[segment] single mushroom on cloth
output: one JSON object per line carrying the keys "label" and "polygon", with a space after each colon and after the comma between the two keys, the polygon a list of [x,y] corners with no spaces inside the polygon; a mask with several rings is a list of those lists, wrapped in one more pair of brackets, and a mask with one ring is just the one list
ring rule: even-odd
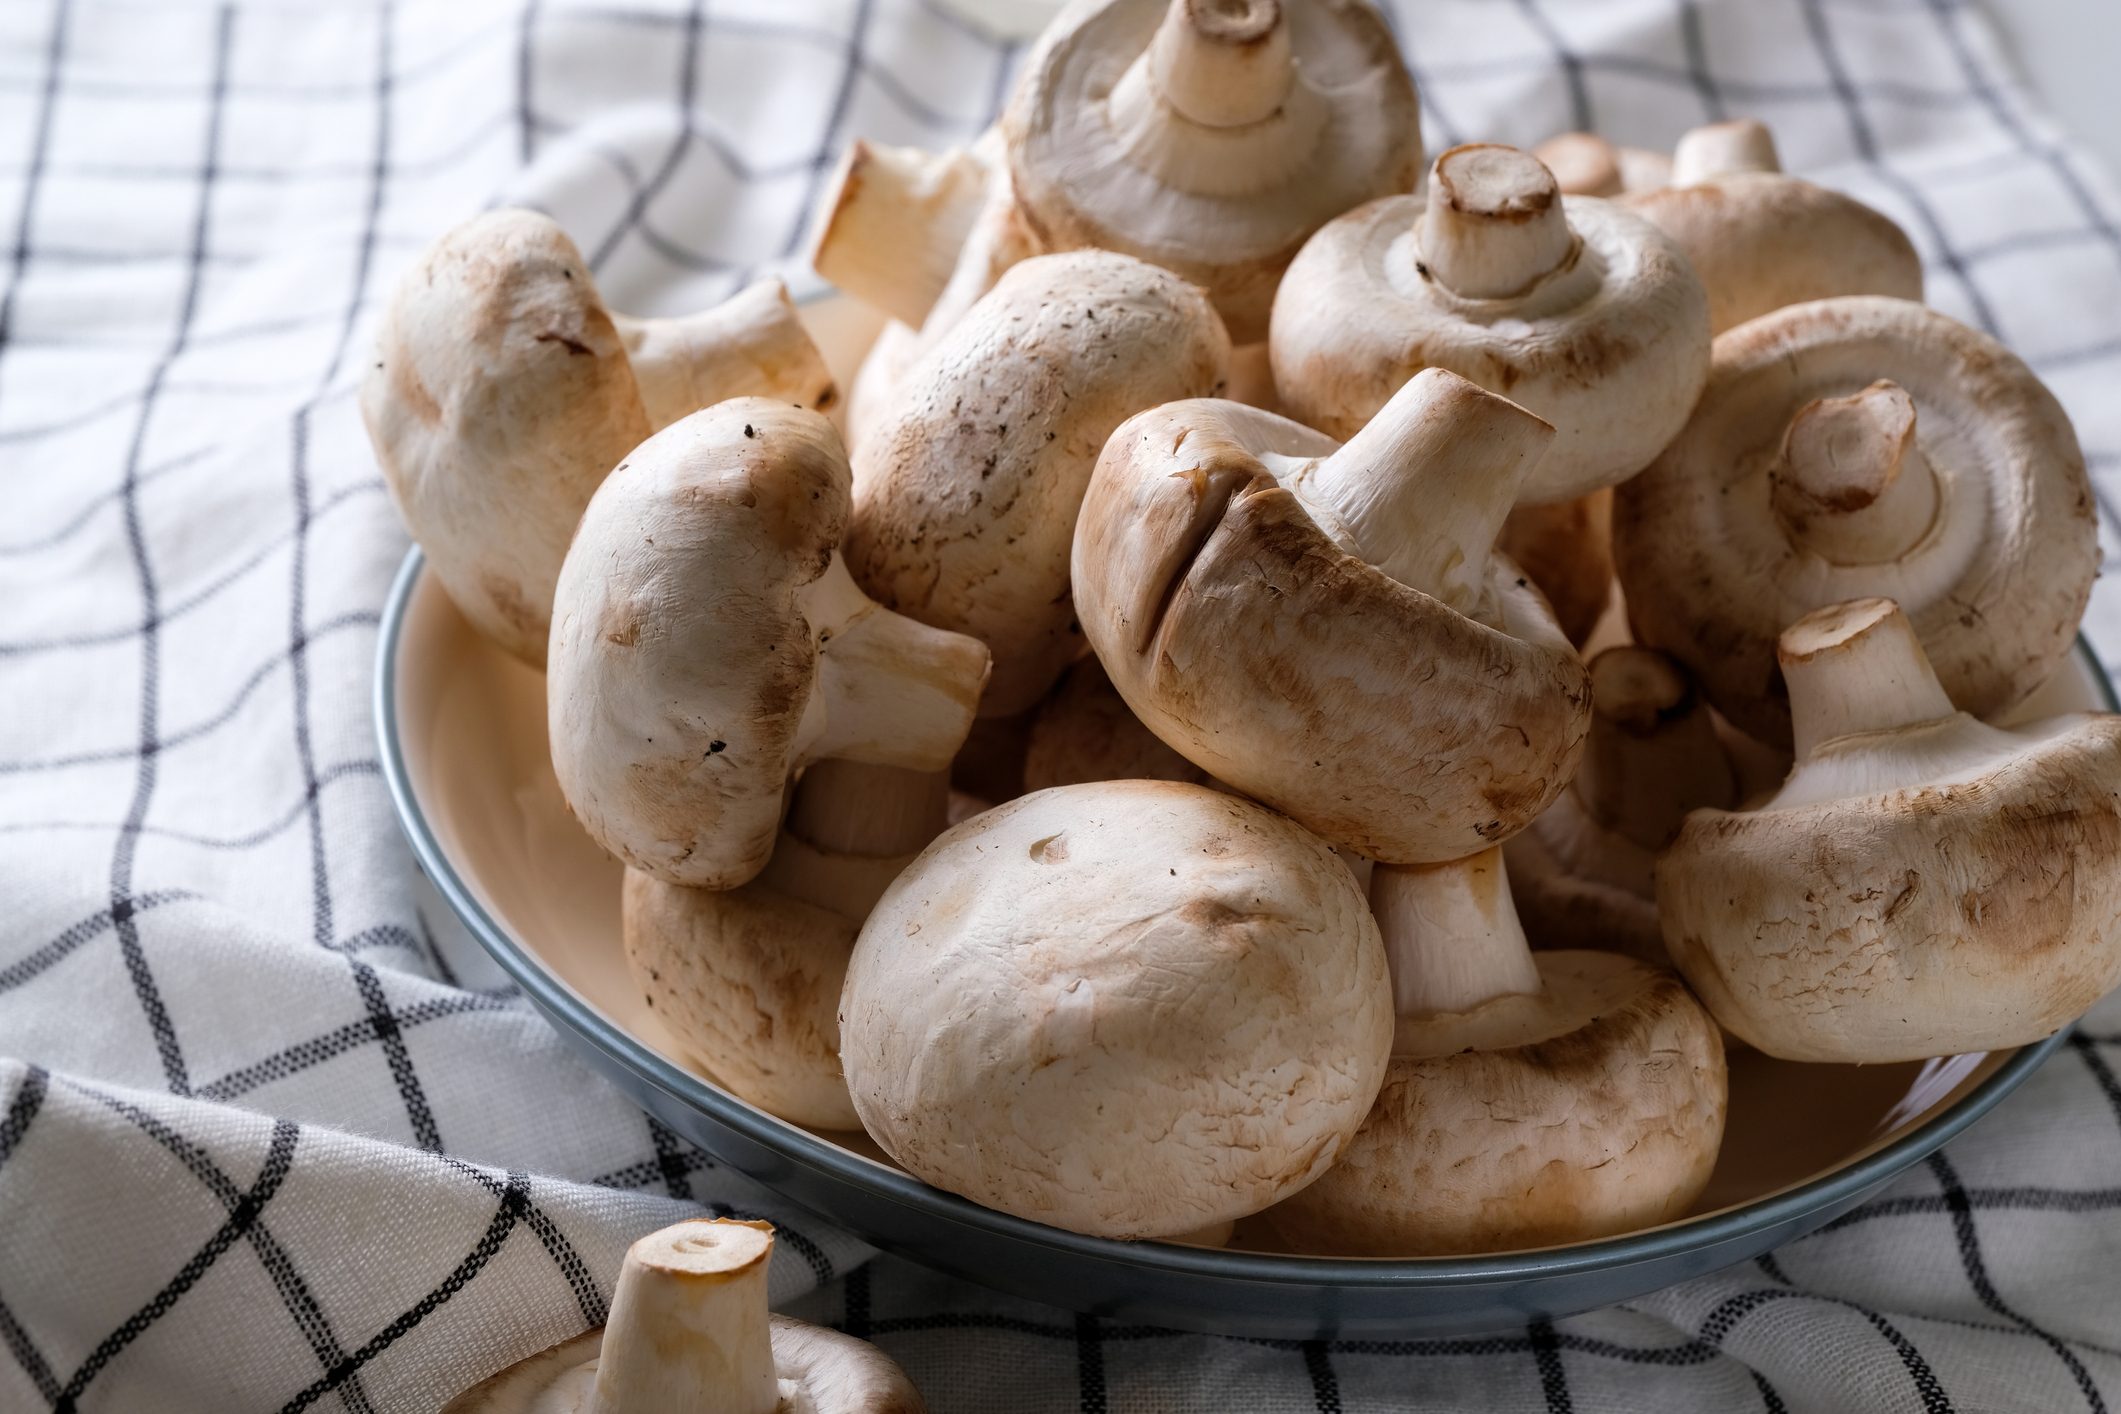
{"label": "single mushroom on cloth", "polygon": [[1517,912],[1534,946],[1614,950],[1654,965],[1668,966],[1658,920],[1655,884],[1656,854],[1676,835],[1688,812],[1697,808],[1733,809],[1740,799],[1739,781],[1710,714],[1681,665],[1656,651],[1626,644],[1601,651],[1589,664],[1594,711],[1582,763],[1566,791],[1522,833],[1503,846]]}
{"label": "single mushroom on cloth", "polygon": [[1375,925],[1347,868],[1315,836],[1261,806],[1191,784],[1127,781],[1052,788],[994,808],[945,832],[890,887],[863,927],[841,997],[841,1052],[855,1107],[871,1137],[918,1178],[993,1208],[1081,1233],[1118,1238],[1171,1237],[1254,1213],[1312,1181],[1332,1164],[1374,1100],[1391,1040],[1390,988]]}
{"label": "single mushroom on cloth", "polygon": [[855,500],[844,552],[854,579],[880,602],[921,622],[979,638],[993,651],[994,670],[980,708],[982,716],[1007,716],[1033,707],[1083,649],[1069,593],[1069,558],[1078,510],[1101,448],[1121,421],[1148,406],[1217,391],[1225,378],[1229,342],[1207,299],[1172,273],[1123,255],[1085,251],[1033,258],[1016,266],[902,376],[889,407],[860,439],[854,464]]}
{"label": "single mushroom on cloth", "polygon": [[596,841],[626,864],[672,884],[725,890],[757,877],[772,853],[790,776],[811,762],[833,757],[924,772],[947,769],[970,725],[990,659],[983,644],[882,609],[856,587],[836,551],[851,507],[851,476],[838,435],[824,416],[768,399],[729,400],[667,428],[633,451],[596,492],[558,577],[547,686],[549,732],[557,781],[573,815]]}
{"label": "single mushroom on cloth", "polygon": [[630,869],[623,892],[623,938],[635,986],[685,1051],[732,1093],[778,1117],[816,1129],[859,1130],[839,1062],[837,1008],[848,959],[862,921],[892,881],[948,823],[948,774],[825,759],[808,768],[793,789],[789,813],[763,873],[731,890],[687,889]]}
{"label": "single mushroom on cloth", "polygon": [[544,663],[555,582],[571,536],[592,494],[614,466],[659,427],[724,398],[753,394],[823,409],[838,397],[832,379],[778,281],[763,282],[700,314],[678,319],[629,319],[606,309],[578,249],[555,222],[533,211],[505,209],[481,214],[448,232],[400,279],[384,315],[371,367],[360,390],[361,412],[397,508],[453,602],[479,632],[535,667]]}
{"label": "single mushroom on cloth", "polygon": [[1538,591],[1492,545],[1518,489],[1554,434],[1539,418],[1451,373],[1430,369],[1415,378],[1347,445],[1287,419],[1225,401],[1176,402],[1136,417],[1112,436],[1099,463],[1075,538],[1073,586],[1084,632],[1129,708],[1164,741],[1220,781],[1287,814],[1330,841],[1378,861],[1421,864],[1466,856],[1519,831],[1560,793],[1575,770],[1591,710],[1586,672]]}
{"label": "single mushroom on cloth", "polygon": [[1718,334],[1788,305],[1839,296],[1871,294],[1920,301],[1923,291],[1922,263],[1910,239],[1889,217],[1848,196],[1783,172],[1770,131],[1758,121],[1742,120],[1695,129],[1680,139],[1669,186],[1629,197],[1631,207],[1657,225],[1687,254],[1708,292],[1712,330]]}
{"label": "single mushroom on cloth", "polygon": [[1392,1059],[1376,1104],[1334,1169],[1266,1214],[1265,1221],[1291,1251],[1328,1255],[1406,1257],[1521,1250],[1604,1237],[1678,1219],[1705,1188],[1720,1149],[1728,1097],[1723,1041],[1714,1022],[1674,974],[1607,951],[1530,952],[1512,906],[1501,853],[1492,851],[1447,865],[1378,868],[1369,889],[1392,972],[1398,1020]]}
{"label": "single mushroom on cloth", "polygon": [[1644,219],[1611,200],[1562,196],[1553,176],[1534,156],[1502,145],[1466,145],[1438,157],[1426,198],[1394,195],[1353,210],[1320,229],[1292,264],[1276,299],[1269,345],[1276,388],[1289,415],[1337,437],[1350,438],[1416,371],[1445,368],[1518,403],[1556,427],[1555,444],[1522,491],[1526,502],[1562,501],[1620,482],[1645,467],[1683,426],[1707,373],[1710,342],[1707,297],[1690,265],[1673,242]]}
{"label": "single mushroom on cloth", "polygon": [[1414,188],[1422,169],[1419,109],[1411,79],[1383,14],[1365,0],[1076,0],[1053,21],[1026,63],[1002,120],[1015,194],[1025,221],[1043,250],[1097,248],[1124,252],[1169,268],[1209,292],[1239,345],[1264,339],[1277,282],[1307,236],[1361,201]]}
{"label": "single mushroom on cloth", "polygon": [[710,1410],[717,1414],[923,1414],[922,1396],[894,1361],[867,1342],[768,1311],[768,1271],[775,1240],[772,1226],[762,1221],[717,1218],[684,1220],[636,1241],[626,1253],[605,1324],[497,1373],[449,1402],[442,1414],[674,1414]]}
{"label": "single mushroom on cloth", "polygon": [[1681,660],[1732,725],[1775,746],[1790,743],[1789,707],[1776,663],[1776,639],[1784,627],[1816,608],[1868,596],[1892,597],[1906,610],[1947,693],[1961,708],[1984,719],[2004,712],[2045,682],[2070,649],[2098,568],[2095,510],[2085,461],[2066,413],[2030,369],[1995,340],[1911,301],[1850,296],[1782,309],[1719,337],[1711,380],[1686,428],[1650,469],[1615,493],[1614,561],[1636,638]]}
{"label": "single mushroom on cloth", "polygon": [[1953,708],[1905,614],[1888,599],[1868,599],[1820,609],[1781,635],[1782,664],[1794,713],[1797,762],[1780,792],[1755,811],[1695,811],[1656,865],[1664,940],[1673,960],[1724,1027],[1768,1054],[1790,1060],[1859,1063],[1906,1061],[2029,1044],[2070,1023],[2121,980],[2121,716],[2076,714],[2003,731]]}

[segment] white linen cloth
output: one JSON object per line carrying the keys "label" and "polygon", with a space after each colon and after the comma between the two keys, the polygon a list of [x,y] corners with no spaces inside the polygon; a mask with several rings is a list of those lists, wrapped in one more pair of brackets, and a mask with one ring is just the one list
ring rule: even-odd
{"label": "white linen cloth", "polygon": [[[423,4],[14,0],[0,14],[0,1409],[428,1411],[470,1381],[598,1321],[625,1244],[706,1202],[787,1219],[773,1291],[794,1312],[869,1335],[907,1366],[937,1411],[1308,1410],[2102,1410],[2121,1395],[2121,1005],[2105,1005],[2025,1089],[1958,1143],[1828,1230],[1765,1259],[1616,1308],[1477,1340],[1279,1344],[1122,1326],[1002,1298],[873,1254],[688,1149],[588,1072],[421,891],[380,780],[369,700],[380,600],[405,547],[351,399],[381,300],[415,251],[483,204],[538,204],[576,235],[614,306],[648,313],[696,307],[797,256],[807,211],[850,136],[938,145],[976,132],[1001,97],[1016,51],[915,0],[504,0]],[[1955,0],[1401,0],[1395,18],[1423,89],[1431,151],[1472,136],[1524,143],[1576,126],[1659,147],[1702,119],[1752,113],[1773,122],[1790,166],[1851,190],[1899,219],[1930,261],[1932,301],[2019,349],[2069,405],[2106,495],[2121,472],[2121,235],[2109,182],[2026,101],[1980,13]],[[2104,586],[2087,630],[2110,661],[2121,652],[2121,601]]]}

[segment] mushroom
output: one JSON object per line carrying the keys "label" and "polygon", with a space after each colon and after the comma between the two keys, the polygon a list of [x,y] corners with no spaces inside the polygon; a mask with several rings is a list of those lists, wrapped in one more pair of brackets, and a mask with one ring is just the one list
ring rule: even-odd
{"label": "mushroom", "polygon": [[978,637],[993,651],[994,669],[980,711],[1004,717],[1031,708],[1082,650],[1069,595],[1069,553],[1079,506],[1100,448],[1120,421],[1147,406],[1218,390],[1225,375],[1228,341],[1206,298],[1171,273],[1123,255],[1086,251],[1035,258],[1015,266],[906,373],[891,406],[858,444],[854,514],[844,549],[857,582],[885,605],[925,623]]}
{"label": "mushroom", "polygon": [[1656,866],[1665,945],[1691,984],[1725,1027],[1770,1055],[1802,1061],[1872,1064],[2021,1046],[2054,1033],[2121,981],[2121,716],[2064,715],[2011,731],[1988,726],[1955,706],[1926,659],[1909,617],[1888,598],[1828,606],[1797,621],[1780,638],[1780,656],[1794,718],[1797,762],[1779,793],[1753,812],[1695,811]]}
{"label": "mushroom", "polygon": [[1583,761],[1566,792],[1526,830],[1504,845],[1517,912],[1535,945],[1592,948],[1621,952],[1653,965],[1668,965],[1659,931],[1654,876],[1656,853],[1672,840],[1690,809],[1736,807],[1741,787],[1709,712],[1682,667],[1665,655],[1636,646],[1616,646],[1598,654],[1589,665],[1594,710]]}
{"label": "mushroom", "polygon": [[844,291],[884,311],[905,327],[919,330],[945,288],[985,204],[999,160],[998,135],[972,147],[937,154],[855,140],[844,157],[811,238],[810,261],[817,273]]}
{"label": "mushroom", "polygon": [[1610,530],[1612,495],[1610,488],[1601,488],[1584,496],[1554,503],[1521,505],[1512,509],[1499,534],[1495,548],[1523,569],[1553,607],[1556,619],[1572,644],[1581,649],[1601,620],[1610,601],[1613,579]]}
{"label": "mushroom", "polygon": [[994,808],[947,831],[892,884],[861,930],[841,999],[842,1056],[855,1107],[874,1141],[917,1177],[995,1209],[1082,1233],[1115,1238],[1173,1237],[1256,1212],[1314,1179],[1331,1165],[1373,1102],[1391,1042],[1390,989],[1375,926],[1348,871],[1316,837],[1261,806],[1190,784],[1127,780],[1044,790]]}
{"label": "mushroom", "polygon": [[1876,297],[1851,297],[1782,309],[1719,337],[1711,380],[1686,428],[1651,468],[1615,493],[1614,558],[1636,638],[1684,662],[1716,709],[1744,732],[1784,747],[1790,742],[1789,710],[1775,664],[1776,635],[1809,610],[1863,596],[1889,595],[1906,609],[1949,696],[1972,715],[1992,718],[2032,693],[2067,655],[2098,567],[2095,514],[2086,467],[2067,416],[2033,372],[1995,340],[1915,303]]}
{"label": "mushroom", "polygon": [[557,780],[573,814],[597,842],[628,865],[672,884],[727,889],[757,877],[772,853],[788,779],[808,763],[834,757],[925,772],[945,769],[966,735],[987,669],[989,655],[979,642],[883,610],[855,586],[836,550],[850,509],[850,474],[838,435],[822,415],[761,398],[731,399],[675,424],[635,449],[592,498],[558,578],[547,687],[550,739]]}
{"label": "mushroom", "polygon": [[1727,1075],[1720,1032],[1675,975],[1611,952],[1530,952],[1512,907],[1502,855],[1492,851],[1439,867],[1378,867],[1369,893],[1390,963],[1398,1018],[1390,1065],[1375,1106],[1332,1170],[1264,1215],[1265,1221],[1292,1251],[1370,1257],[1481,1253],[1582,1242],[1682,1217],[1704,1190],[1719,1151],[1727,1106]]}
{"label": "mushroom", "polygon": [[1491,546],[1508,509],[1554,432],[1521,408],[1440,369],[1414,377],[1345,447],[1301,424],[1229,402],[1177,402],[1137,416],[1112,436],[1094,476],[1075,539],[1073,585],[1083,631],[1130,709],[1159,737],[1200,768],[1330,840],[1376,860],[1410,864],[1462,857],[1519,831],[1561,792],[1575,768],[1591,709],[1585,671],[1537,590]]}
{"label": "mushroom", "polygon": [[582,510],[607,473],[658,426],[723,397],[755,394],[824,407],[836,397],[831,379],[778,281],[768,281],[690,319],[630,320],[607,311],[573,242],[549,217],[505,208],[475,217],[445,234],[399,282],[385,313],[372,366],[359,392],[363,418],[399,511],[453,602],[480,633],[535,667],[544,664],[555,578]]}
{"label": "mushroom", "polygon": [[1666,232],[1687,255],[1708,290],[1712,328],[1717,334],[1789,305],[1837,296],[1872,294],[1920,301],[1923,291],[1923,267],[1911,241],[1891,219],[1855,199],[1782,172],[1771,133],[1758,121],[1742,120],[1695,129],[1682,137],[1675,154],[1671,184],[1630,198],[1630,205]]}
{"label": "mushroom", "polygon": [[808,768],[794,788],[789,815],[763,873],[730,891],[686,888],[629,869],[623,895],[623,941],[635,984],[690,1057],[733,1094],[777,1116],[814,1129],[858,1130],[838,1058],[837,1004],[850,952],[862,920],[893,879],[945,827],[949,793],[947,774],[827,759]]}
{"label": "mushroom", "polygon": [[892,1360],[867,1342],[768,1311],[767,1275],[775,1238],[770,1223],[735,1219],[694,1219],[680,1222],[636,1241],[626,1253],[606,1324],[511,1366],[451,1400],[442,1414],[674,1414],[678,1411],[713,1411],[717,1414],[923,1414],[922,1396]]}
{"label": "mushroom", "polygon": [[1674,163],[1670,155],[1645,149],[1618,146],[1603,137],[1587,132],[1570,132],[1554,136],[1530,150],[1554,175],[1563,194],[1605,198],[1660,189],[1671,182]]}
{"label": "mushroom", "polygon": [[1512,147],[1468,144],[1438,157],[1426,199],[1396,195],[1360,207],[1322,227],[1290,266],[1276,301],[1269,345],[1276,388],[1290,415],[1337,437],[1350,438],[1416,371],[1442,367],[1515,401],[1556,427],[1554,445],[1522,493],[1527,502],[1562,501],[1626,479],[1645,467],[1684,424],[1708,370],[1709,332],[1706,294],[1679,249],[1646,220],[1612,201],[1561,196],[1554,177],[1537,159]]}
{"label": "mushroom", "polygon": [[1023,767],[1023,788],[1028,791],[1097,781],[1138,779],[1209,783],[1208,774],[1162,741],[1135,716],[1095,657],[1076,663],[1033,716]]}
{"label": "mushroom", "polygon": [[1422,169],[1418,106],[1413,85],[1385,19],[1368,0],[1087,0],[1062,11],[1028,60],[1002,120],[1014,190],[1025,221],[1043,250],[1097,248],[1124,252],[1169,268],[1209,292],[1238,344],[1264,339],[1276,284],[1304,240],[1322,224],[1361,201],[1414,188]]}

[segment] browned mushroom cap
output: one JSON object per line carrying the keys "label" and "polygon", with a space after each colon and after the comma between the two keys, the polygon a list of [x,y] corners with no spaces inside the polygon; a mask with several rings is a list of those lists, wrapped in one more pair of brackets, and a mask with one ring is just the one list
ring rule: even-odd
{"label": "browned mushroom cap", "polygon": [[826,759],[807,769],[793,791],[790,812],[765,871],[747,885],[720,891],[681,887],[629,870],[623,896],[623,938],[635,985],[686,1053],[732,1093],[783,1119],[814,1128],[858,1130],[838,1057],[837,1004],[849,956],[861,923],[892,881],[947,824],[948,782],[944,774]]}
{"label": "browned mushroom cap", "polygon": [[1610,534],[1612,495],[1610,488],[1601,488],[1582,497],[1554,503],[1513,507],[1498,537],[1497,548],[1524,571],[1547,598],[1564,633],[1579,650],[1586,643],[1610,604],[1613,581]]}
{"label": "browned mushroom cap", "polygon": [[978,637],[994,652],[994,673],[980,707],[983,715],[1010,715],[1033,706],[1082,649],[1069,597],[1069,555],[1079,506],[1100,449],[1118,423],[1146,406],[1216,391],[1224,376],[1229,347],[1219,321],[1201,294],[1167,271],[1120,254],[1084,251],[1036,258],[1017,265],[903,376],[891,406],[858,444],[854,514],[844,551],[854,578],[883,604],[925,623]]}
{"label": "browned mushroom cap", "polygon": [[1887,599],[1830,606],[1800,620],[1781,637],[1782,663],[1796,720],[1797,764],[1780,792],[1756,812],[1696,811],[1657,864],[1657,888],[1666,944],[1674,961],[1725,1027],[1769,1054],[1795,1060],[1869,1064],[2026,1045],[2066,1025],[2121,980],[2121,717],[2068,715],[2006,732],[1954,710],[1903,613]]}
{"label": "browned mushroom cap", "polygon": [[1516,909],[1534,946],[1620,951],[1652,965],[1667,965],[1656,912],[1654,873],[1656,854],[1673,838],[1690,809],[1733,808],[1740,788],[1711,716],[1680,664],[1655,651],[1629,645],[1606,649],[1589,663],[1594,711],[1582,764],[1566,792],[1525,831],[1504,845]]}
{"label": "browned mushroom cap", "polygon": [[923,1414],[922,1397],[894,1362],[864,1341],[768,1312],[767,1273],[775,1237],[770,1223],[732,1219],[698,1219],[681,1222],[636,1241],[626,1255],[606,1324],[510,1367],[451,1400],[442,1414],[643,1414],[710,1409],[728,1414]]}
{"label": "browned mushroom cap", "polygon": [[1671,186],[1630,196],[1631,205],[1667,233],[1689,257],[1708,291],[1713,332],[1718,334],[1785,306],[1838,296],[1872,294],[1919,301],[1923,292],[1922,264],[1911,241],[1889,217],[1850,197],[1782,172],[1769,129],[1754,120],[1743,120],[1697,129],[1682,138],[1675,156]]}
{"label": "browned mushroom cap", "polygon": [[1167,267],[1208,290],[1239,344],[1264,338],[1276,282],[1307,236],[1333,216],[1371,197],[1413,189],[1422,169],[1419,117],[1413,86],[1383,16],[1366,0],[1084,0],[1065,10],[1044,35],[1019,80],[1004,121],[1015,191],[1027,220],[1046,249],[1100,248],[1125,252]]}
{"label": "browned mushroom cap", "polygon": [[1399,1018],[1392,1060],[1375,1106],[1333,1170],[1265,1215],[1291,1251],[1370,1257],[1481,1253],[1584,1241],[1670,1221],[1684,1214],[1705,1187],[1720,1147],[1728,1095],[1724,1055],[1717,1027],[1673,974],[1609,952],[1529,952],[1516,919],[1499,851],[1425,869],[1379,866],[1370,894],[1391,963]]}
{"label": "browned mushroom cap", "polygon": [[2068,653],[2098,566],[2095,517],[2087,471],[2067,416],[2029,368],[1994,340],[1915,303],[1855,296],[1784,309],[1719,337],[1711,380],[1688,426],[1651,468],[1615,494],[1614,556],[1636,638],[1683,661],[1718,711],[1747,733],[1786,746],[1791,728],[1774,652],[1778,633],[1811,609],[1875,594],[1895,598],[1909,614],[1948,693],[1968,713],[1991,718],[2030,694]]}
{"label": "browned mushroom cap", "polygon": [[1617,146],[1599,135],[1583,132],[1560,133],[1530,150],[1554,175],[1563,194],[1612,198],[1630,192],[1643,192],[1663,187],[1670,182],[1674,163],[1669,155],[1643,149]]}
{"label": "browned mushroom cap", "polygon": [[478,216],[446,233],[398,283],[383,319],[373,364],[361,389],[362,414],[399,511],[454,603],[481,633],[534,666],[544,662],[555,579],[580,514],[606,473],[659,425],[716,400],[750,393],[825,407],[835,396],[831,380],[778,281],[769,281],[690,319],[630,320],[607,311],[572,240],[547,216],[505,208]]}
{"label": "browned mushroom cap", "polygon": [[1221,781],[1292,816],[1329,840],[1381,861],[1416,862],[1458,858],[1519,831],[1560,792],[1573,772],[1590,711],[1585,671],[1535,589],[1490,547],[1517,489],[1552,435],[1545,423],[1454,375],[1432,369],[1412,381],[1346,446],[1289,420],[1224,401],[1177,403],[1141,415],[1115,433],[1099,463],[1075,538],[1073,585],[1082,628],[1127,704],[1162,740]]}
{"label": "browned mushroom cap", "polygon": [[1440,155],[1426,197],[1390,196],[1349,212],[1321,228],[1292,263],[1277,296],[1269,342],[1276,389],[1291,415],[1334,436],[1351,437],[1409,377],[1426,366],[1448,369],[1527,408],[1556,427],[1555,444],[1525,488],[1525,501],[1569,499],[1635,475],[1680,430],[1706,376],[1709,341],[1707,297],[1683,254],[1657,227],[1615,202],[1561,195],[1552,175],[1535,157],[1512,148],[1476,143]]}
{"label": "browned mushroom cap", "polygon": [[1207,783],[1207,773],[1168,746],[1134,715],[1097,660],[1091,657],[1073,666],[1034,715],[1024,761],[1023,784],[1025,791],[1102,780],[1149,779]]}
{"label": "browned mushroom cap", "polygon": [[772,852],[788,778],[812,761],[835,757],[924,771],[945,769],[965,736],[986,672],[988,653],[976,640],[923,625],[879,607],[855,586],[835,550],[850,509],[850,474],[837,433],[821,415],[763,399],[735,399],[688,418],[639,446],[599,489],[581,523],[559,577],[547,688],[551,747],[557,780],[574,816],[598,843],[629,865],[675,885],[730,889],[757,876]]}

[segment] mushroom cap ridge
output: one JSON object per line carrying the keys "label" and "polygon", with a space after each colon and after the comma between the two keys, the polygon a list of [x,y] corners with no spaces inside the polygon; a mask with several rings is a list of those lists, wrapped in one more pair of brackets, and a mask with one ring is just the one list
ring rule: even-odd
{"label": "mushroom cap ridge", "polygon": [[1434,862],[1468,856],[1519,831],[1566,787],[1581,751],[1591,709],[1587,671],[1522,577],[1502,581],[1508,633],[1466,617],[1341,549],[1265,468],[1261,455],[1309,459],[1333,452],[1333,440],[1289,420],[1231,403],[1203,400],[1150,410],[1121,427],[1105,447],[1078,525],[1073,579],[1078,617],[1114,684],[1142,722],[1198,766],[1335,843],[1386,863]]}
{"label": "mushroom cap ridge", "polygon": [[864,924],[841,1001],[842,1056],[856,1107],[872,1137],[918,1177],[994,1208],[1083,1233],[1124,1238],[1167,1236],[1257,1211],[1311,1180],[1331,1164],[1374,1100],[1392,1038],[1391,989],[1377,928],[1349,871],[1316,837],[1260,806],[1198,786],[1164,782],[1112,782],[1041,790],[983,813],[945,832],[897,880]]}

